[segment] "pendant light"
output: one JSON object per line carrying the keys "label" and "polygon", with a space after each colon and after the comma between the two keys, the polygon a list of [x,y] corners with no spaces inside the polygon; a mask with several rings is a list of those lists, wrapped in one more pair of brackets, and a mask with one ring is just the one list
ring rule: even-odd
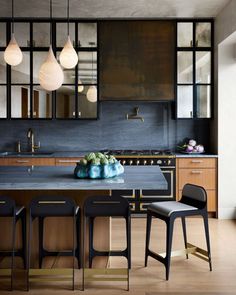
{"label": "pendant light", "polygon": [[59,59],[60,59],[60,63],[63,67],[67,69],[71,69],[75,67],[77,65],[78,61],[78,56],[72,44],[69,33],[69,0],[67,0],[67,40],[61,53]]}
{"label": "pendant light", "polygon": [[[96,102],[97,100],[97,87],[93,85],[91,85],[88,90],[87,93],[87,100],[91,102]],[[93,76],[93,51],[92,54],[92,83],[94,83]]]}
{"label": "pendant light", "polygon": [[42,65],[41,66],[39,72],[39,80],[40,84],[44,89],[49,91],[53,91],[61,87],[62,84],[64,80],[64,74],[61,67],[60,66],[55,57],[52,48],[52,0],[50,0],[50,20],[51,18],[50,27],[50,45],[48,55],[46,59]]}
{"label": "pendant light", "polygon": [[14,0],[12,0],[12,32],[11,39],[4,53],[4,59],[6,63],[12,66],[15,66],[19,65],[22,61],[23,57],[21,50],[18,45],[16,40],[14,36]]}
{"label": "pendant light", "polygon": [[84,88],[84,86],[80,84],[82,84],[82,82],[79,78],[78,85],[78,91],[79,93],[83,92]]}

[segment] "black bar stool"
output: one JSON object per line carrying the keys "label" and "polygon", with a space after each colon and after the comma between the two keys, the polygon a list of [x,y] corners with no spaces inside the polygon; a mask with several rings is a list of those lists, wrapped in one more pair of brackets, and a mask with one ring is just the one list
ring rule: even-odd
{"label": "black bar stool", "polygon": [[[177,256],[185,254],[188,260],[188,254],[192,254],[204,260],[209,262],[210,271],[212,271],[210,244],[208,221],[207,204],[207,194],[204,188],[199,186],[190,184],[186,184],[183,189],[182,193],[182,197],[179,202],[173,201],[159,202],[153,203],[148,207],[147,214],[146,242],[145,259],[145,268],[147,265],[148,255],[164,264],[166,269],[166,280],[169,280],[169,275],[171,256]],[[199,215],[203,217],[207,247],[207,251],[202,249],[187,242],[186,226],[185,217],[194,216]],[[166,222],[167,230],[166,253],[158,254],[150,250],[149,247],[151,227],[152,218],[153,216],[162,220]],[[184,240],[185,246],[185,250],[181,252],[180,251],[172,252],[171,254],[174,220],[179,217],[181,217],[182,221]]]}
{"label": "black bar stool", "polygon": [[[11,290],[13,290],[13,278],[14,264],[14,260],[15,256],[20,256],[23,260],[24,268],[26,268],[26,211],[24,207],[22,206],[17,206],[15,205],[15,201],[5,196],[0,196],[0,217],[12,217],[12,244],[11,251],[1,251],[0,249],[0,257],[11,257]],[[18,221],[21,221],[22,243],[22,249],[16,250],[15,245],[16,225]]]}
{"label": "black bar stool", "polygon": [[[69,198],[61,196],[41,196],[33,199],[30,204],[29,225],[28,255],[27,268],[28,273],[27,284],[27,290],[29,290],[30,270],[31,241],[32,233],[32,223],[35,218],[39,218],[39,264],[41,269],[42,263],[42,259],[47,256],[71,256],[78,259],[78,266],[80,267],[81,260],[80,259],[80,210],[75,201]],[[43,227],[45,217],[73,217],[73,249],[66,251],[46,251],[43,247]],[[33,280],[37,282],[36,275],[44,275],[43,269],[36,271],[32,271]],[[72,288],[74,291],[75,281],[74,275],[75,269],[75,263],[73,258],[72,281]],[[61,272],[56,274],[62,275],[66,273]],[[77,240],[77,249],[76,244],[75,240]]]}
{"label": "black bar stool", "polygon": [[[89,268],[93,267],[92,266],[92,262],[94,257],[99,256],[121,256],[126,257],[128,266],[126,272],[127,276],[128,288],[129,290],[129,270],[131,267],[131,222],[130,209],[128,201],[124,198],[120,196],[112,196],[114,197],[106,196],[92,196],[87,198],[84,204],[84,236],[83,240],[85,241],[86,233],[86,227],[87,221],[89,226]],[[94,221],[96,217],[121,217],[125,218],[126,224],[126,235],[127,245],[126,249],[119,251],[99,251],[95,249],[93,243],[94,225]],[[118,275],[123,273],[118,271],[120,269],[115,269],[113,273],[111,268],[111,274]],[[112,280],[110,279],[103,279],[106,280]],[[83,287],[84,285],[84,279],[83,281]],[[83,271],[85,267],[84,264]]]}

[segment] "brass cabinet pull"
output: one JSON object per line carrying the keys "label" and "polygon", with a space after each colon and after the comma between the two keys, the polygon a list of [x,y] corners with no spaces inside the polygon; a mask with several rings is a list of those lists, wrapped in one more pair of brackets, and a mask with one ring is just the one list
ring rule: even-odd
{"label": "brass cabinet pull", "polygon": [[57,162],[62,163],[75,163],[79,160],[57,160]]}
{"label": "brass cabinet pull", "polygon": [[17,163],[29,163],[29,160],[16,160]]}
{"label": "brass cabinet pull", "polygon": [[202,163],[204,161],[202,160],[191,160],[192,163]]}
{"label": "brass cabinet pull", "polygon": [[202,174],[202,171],[191,171],[192,174]]}

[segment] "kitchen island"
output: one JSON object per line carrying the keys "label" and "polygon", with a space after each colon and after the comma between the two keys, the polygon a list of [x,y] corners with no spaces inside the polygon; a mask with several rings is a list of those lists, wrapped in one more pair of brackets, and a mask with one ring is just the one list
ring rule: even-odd
{"label": "kitchen island", "polygon": [[[27,209],[31,199],[37,196],[46,195],[50,198],[51,195],[63,195],[73,198],[82,209],[84,201],[88,196],[95,195],[107,195],[109,199],[111,190],[142,189],[158,189],[163,190],[167,189],[167,183],[163,174],[158,166],[126,166],[124,174],[111,179],[76,179],[73,174],[74,167],[14,167],[16,166],[8,167],[0,167],[0,194],[9,196],[16,200],[17,205],[24,205]],[[72,245],[71,220],[60,220],[57,218],[48,218],[45,222],[44,234],[45,238],[44,247],[48,250],[59,249],[57,250],[69,249]],[[110,249],[111,245],[110,230],[110,218],[98,218],[95,224],[95,229],[94,246],[99,250]],[[62,257],[46,258],[43,265],[45,267],[50,267],[53,265],[57,267],[68,267],[71,263],[68,258]],[[34,234],[32,241],[32,267],[37,267],[38,240],[37,229],[37,222],[34,222],[33,232]],[[100,257],[94,259],[94,266],[98,267],[106,265],[104,259]],[[9,240],[1,240],[1,247],[8,247]],[[2,237],[4,232],[9,233],[9,224],[3,227]]]}

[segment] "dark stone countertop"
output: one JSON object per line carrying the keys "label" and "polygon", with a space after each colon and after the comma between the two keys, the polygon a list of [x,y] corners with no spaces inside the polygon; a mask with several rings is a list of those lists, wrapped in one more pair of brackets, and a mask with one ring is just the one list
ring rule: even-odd
{"label": "dark stone countertop", "polygon": [[[9,152],[8,154],[4,154],[4,152],[0,153],[0,158],[11,158],[20,157],[39,158],[64,158],[62,157],[69,158],[73,158],[82,157],[86,154],[87,154],[92,151],[71,151],[51,152],[46,152],[42,151],[42,152],[39,151],[34,154],[34,155],[27,153],[23,153],[21,154]],[[176,152],[176,153],[173,154],[176,155],[177,158],[194,157],[211,157],[216,158],[219,156],[215,154],[206,153],[200,154],[184,154]]]}
{"label": "dark stone countertop", "polygon": [[76,179],[73,174],[74,167],[52,167],[47,166],[30,168],[31,167],[18,167],[14,166],[8,167],[0,166],[0,190],[112,190],[119,189],[117,190],[130,189],[148,189],[167,190],[167,182],[163,174],[158,166],[129,166],[125,167],[125,173],[114,178],[106,179]]}

